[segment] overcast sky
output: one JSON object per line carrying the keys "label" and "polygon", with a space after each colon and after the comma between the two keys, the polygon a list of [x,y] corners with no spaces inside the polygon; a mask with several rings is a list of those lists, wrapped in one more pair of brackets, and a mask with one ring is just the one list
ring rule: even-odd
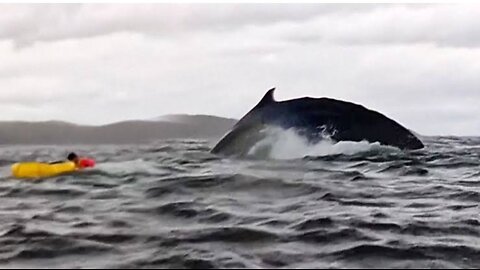
{"label": "overcast sky", "polygon": [[276,87],[275,99],[282,100],[306,96],[335,98],[358,103],[383,113],[409,128],[426,135],[480,135],[480,5],[379,5],[361,4],[349,5],[327,4],[310,5],[278,4],[247,5],[221,4],[177,5],[155,4],[146,5],[118,4],[2,5],[0,10],[0,120],[61,120],[84,124],[101,124],[130,119],[147,119],[169,113],[209,114],[227,117],[240,118],[257,103],[268,89]]}

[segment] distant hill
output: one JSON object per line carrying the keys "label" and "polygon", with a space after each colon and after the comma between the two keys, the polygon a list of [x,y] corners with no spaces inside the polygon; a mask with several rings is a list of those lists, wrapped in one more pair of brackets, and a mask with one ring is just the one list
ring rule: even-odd
{"label": "distant hill", "polygon": [[157,121],[172,122],[190,124],[202,124],[206,123],[218,125],[221,124],[231,125],[232,123],[235,124],[238,120],[236,119],[226,118],[208,115],[197,115],[177,114],[171,114],[162,116],[153,119],[153,121]]}
{"label": "distant hill", "polygon": [[136,143],[143,143],[161,139],[187,138],[210,139],[217,139],[224,135],[236,123],[236,119],[230,119],[212,116],[202,115],[169,115],[150,120],[126,121],[99,126],[87,126],[57,121],[35,122],[16,121],[0,122],[0,144],[98,144],[105,143],[109,144]]}

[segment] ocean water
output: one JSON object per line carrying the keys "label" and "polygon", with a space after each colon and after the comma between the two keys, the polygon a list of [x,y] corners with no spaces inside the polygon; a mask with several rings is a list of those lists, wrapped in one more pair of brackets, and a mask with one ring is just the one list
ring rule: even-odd
{"label": "ocean water", "polygon": [[[310,145],[291,134],[286,133],[270,142],[268,156],[258,157],[253,148],[251,157],[222,157],[209,153],[214,141],[192,140],[170,140],[138,145],[0,146],[0,268],[34,267],[41,268],[349,268],[471,268],[480,266],[480,137],[434,137],[422,138],[427,148],[415,151],[404,151],[376,144],[346,142],[337,144],[325,143]],[[13,179],[10,175],[10,165],[18,161],[50,161],[64,158],[70,150],[96,159],[97,167],[79,173],[46,179],[30,180]]]}

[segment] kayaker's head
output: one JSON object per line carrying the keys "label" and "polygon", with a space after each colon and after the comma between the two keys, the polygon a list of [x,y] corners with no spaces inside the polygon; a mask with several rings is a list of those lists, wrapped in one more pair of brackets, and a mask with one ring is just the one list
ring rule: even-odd
{"label": "kayaker's head", "polygon": [[79,160],[78,156],[75,153],[71,152],[73,153],[69,153],[68,157],[66,158],[70,161],[75,162],[73,163],[78,164]]}

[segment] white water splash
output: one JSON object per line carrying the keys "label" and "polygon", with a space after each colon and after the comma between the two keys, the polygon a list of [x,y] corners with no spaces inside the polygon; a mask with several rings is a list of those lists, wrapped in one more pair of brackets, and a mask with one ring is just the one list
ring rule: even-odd
{"label": "white water splash", "polygon": [[356,142],[352,141],[346,141],[336,142],[332,140],[327,136],[322,140],[317,143],[311,143],[304,137],[300,135],[293,129],[285,129],[274,127],[269,127],[262,131],[267,136],[252,147],[249,152],[249,156],[260,157],[266,157],[274,159],[293,159],[302,158],[308,156],[325,156],[342,154],[343,155],[352,155],[364,152],[382,150],[397,150],[396,148],[382,145],[379,143],[370,143],[367,141]]}
{"label": "white water splash", "polygon": [[105,162],[97,164],[94,169],[103,171],[111,173],[126,173],[141,172],[147,174],[154,174],[167,172],[160,169],[156,168],[156,163],[152,161],[147,161],[140,158],[133,160],[128,161],[112,162]]}

